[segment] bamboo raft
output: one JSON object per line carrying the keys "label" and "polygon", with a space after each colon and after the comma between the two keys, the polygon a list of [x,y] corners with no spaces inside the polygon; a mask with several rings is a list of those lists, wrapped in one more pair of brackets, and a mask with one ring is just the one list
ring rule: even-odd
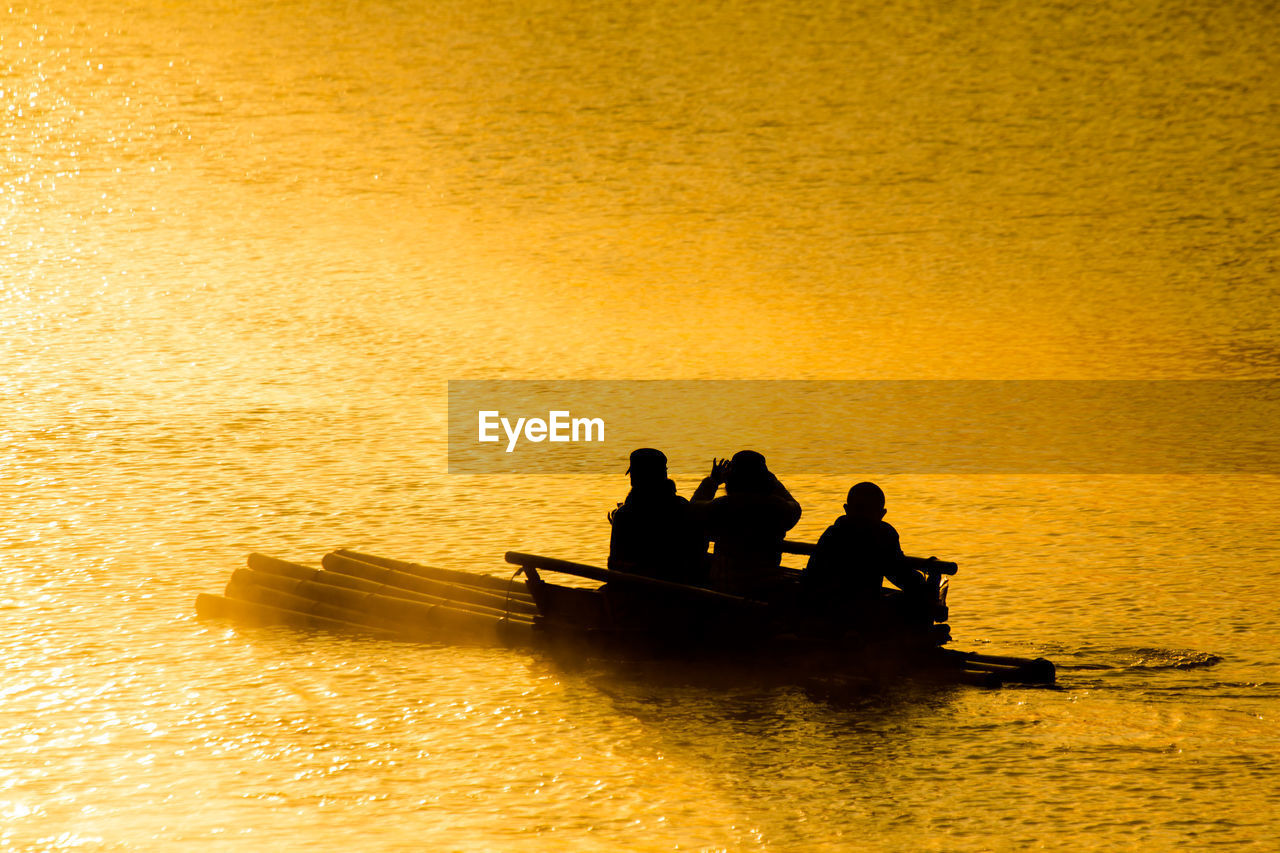
{"label": "bamboo raft", "polygon": [[[820,677],[867,669],[868,656],[822,640],[778,631],[767,604],[707,589],[536,555],[508,551],[506,561],[520,568],[510,578],[444,569],[343,549],[324,555],[318,568],[255,553],[232,575],[222,595],[200,594],[196,600],[197,615],[256,626],[278,625],[404,641],[467,643],[565,651],[579,655],[660,654],[699,654],[710,660],[737,660]],[[911,678],[994,687],[1008,683],[1053,684],[1056,670],[1049,660],[986,655],[941,648],[950,635],[944,630],[925,641],[893,646],[893,671]],[[915,560],[939,589],[939,605],[946,605],[944,576],[955,572],[955,564],[932,560]],[[542,572],[563,573],[603,583],[595,588],[565,586],[543,580]],[[784,551],[810,554],[812,544],[787,542]],[[946,607],[939,606],[936,628],[946,629]],[[697,632],[669,630],[672,625],[698,625]],[[878,666],[887,645],[875,649]]]}

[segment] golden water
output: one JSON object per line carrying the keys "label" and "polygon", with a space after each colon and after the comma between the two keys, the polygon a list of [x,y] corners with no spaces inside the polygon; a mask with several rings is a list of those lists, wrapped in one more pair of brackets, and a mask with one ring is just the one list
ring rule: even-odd
{"label": "golden water", "polygon": [[[282,2],[16,3],[0,11],[0,550],[0,846],[13,849],[894,850],[1268,848],[1276,834],[1280,635],[1268,570],[1280,556],[1276,476],[881,476],[832,460],[832,476],[782,476],[806,508],[795,536],[813,539],[834,516],[850,478],[879,477],[907,549],[961,562],[951,599],[957,647],[1055,658],[1061,690],[921,691],[906,687],[834,697],[715,673],[565,666],[527,654],[239,630],[194,618],[194,594],[218,590],[250,549],[308,561],[340,545],[493,573],[508,548],[600,561],[607,537],[604,514],[626,490],[622,474],[491,477],[446,474],[446,383],[452,379],[1275,378],[1279,366],[1276,217],[1280,201],[1280,19],[1267,4],[838,3]],[[709,460],[672,458],[686,495]]]}

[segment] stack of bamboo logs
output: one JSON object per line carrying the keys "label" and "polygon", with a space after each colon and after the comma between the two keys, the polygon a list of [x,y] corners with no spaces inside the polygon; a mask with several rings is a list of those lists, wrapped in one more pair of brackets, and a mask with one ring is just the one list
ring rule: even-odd
{"label": "stack of bamboo logs", "polygon": [[203,617],[228,617],[248,624],[279,625],[352,632],[402,640],[492,643],[521,647],[535,643],[534,619],[537,609],[523,581],[440,569],[339,549],[324,556],[321,569],[258,554],[249,554],[246,568],[235,570],[222,596],[205,594],[197,596],[197,613]]}

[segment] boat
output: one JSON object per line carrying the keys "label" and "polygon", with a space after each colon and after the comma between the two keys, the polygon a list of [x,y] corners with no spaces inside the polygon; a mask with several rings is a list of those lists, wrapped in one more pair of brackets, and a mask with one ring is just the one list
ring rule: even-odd
{"label": "boat", "polygon": [[[279,625],[330,632],[352,633],[399,641],[495,644],[585,658],[648,658],[688,660],[723,665],[743,662],[802,679],[880,676],[992,687],[1008,684],[1052,685],[1057,673],[1047,659],[989,655],[944,648],[950,637],[946,596],[955,564],[935,559],[905,558],[926,572],[932,592],[927,608],[873,637],[833,637],[801,631],[780,605],[695,586],[534,554],[507,552],[504,560],[517,568],[507,577],[433,567],[347,549],[325,553],[317,567],[253,552],[244,567],[234,571],[221,595],[202,593],[196,599],[197,615],[256,626]],[[562,574],[597,583],[591,586],[554,583],[543,574]],[[781,550],[793,554],[812,554],[813,544],[787,541]],[[800,573],[790,568],[791,581]]]}

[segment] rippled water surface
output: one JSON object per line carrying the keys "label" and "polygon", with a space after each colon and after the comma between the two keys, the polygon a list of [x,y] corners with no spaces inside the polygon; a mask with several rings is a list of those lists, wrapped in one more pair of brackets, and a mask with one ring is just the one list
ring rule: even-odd
{"label": "rippled water surface", "polygon": [[[466,476],[446,473],[446,383],[452,379],[1095,379],[1275,378],[1280,362],[1277,285],[1279,18],[1268,4],[845,3],[271,2],[17,3],[0,11],[0,839],[6,849],[886,850],[1269,849],[1276,834],[1280,632],[1268,569],[1280,558],[1276,475],[887,475],[832,460],[830,476],[780,474],[806,508],[795,538],[819,536],[854,479],[878,478],[907,550],[960,562],[951,597],[954,647],[1054,658],[1061,683],[1053,690],[802,684],[709,668],[571,663],[510,650],[399,644],[197,620],[194,595],[219,590],[252,549],[310,562],[338,546],[497,574],[509,548],[602,562],[609,509],[626,491],[622,467],[590,476]],[[687,495],[707,463],[674,449],[671,470]],[[1231,411],[1205,411],[1233,435]]]}

